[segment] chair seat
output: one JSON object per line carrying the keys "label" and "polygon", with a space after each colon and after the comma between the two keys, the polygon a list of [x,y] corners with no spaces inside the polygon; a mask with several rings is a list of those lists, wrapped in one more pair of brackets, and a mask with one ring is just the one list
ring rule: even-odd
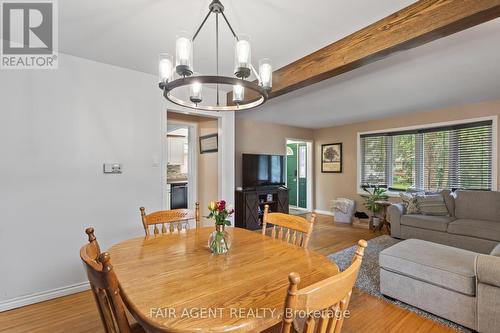
{"label": "chair seat", "polygon": [[475,295],[475,261],[478,254],[470,251],[416,239],[410,239],[401,242],[384,250],[380,253],[379,262],[381,268],[386,270],[392,272],[460,293],[473,296]]}
{"label": "chair seat", "polygon": [[467,236],[474,237],[496,241],[500,241],[500,222],[494,221],[481,220],[465,219],[459,219],[452,222],[448,225],[448,233]]}
{"label": "chair seat", "polygon": [[415,214],[411,214],[407,215],[403,215],[401,219],[401,224],[404,225],[424,229],[446,232],[448,227],[449,223],[455,220],[455,218],[447,216],[435,216]]}

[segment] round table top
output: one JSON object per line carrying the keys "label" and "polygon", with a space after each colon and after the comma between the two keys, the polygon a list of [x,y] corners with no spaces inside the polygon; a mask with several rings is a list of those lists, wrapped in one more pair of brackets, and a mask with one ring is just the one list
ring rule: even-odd
{"label": "round table top", "polygon": [[288,274],[293,271],[299,273],[301,277],[300,289],[339,273],[338,267],[321,254],[265,236],[260,233],[238,228],[225,228],[232,236],[232,247],[228,253],[216,256],[211,254],[207,246],[209,234],[214,231],[214,227],[187,230],[171,234],[135,238],[113,245],[109,251],[112,263],[119,281],[124,301],[136,320],[150,332],[225,332],[230,331],[257,332],[279,323],[288,286]]}

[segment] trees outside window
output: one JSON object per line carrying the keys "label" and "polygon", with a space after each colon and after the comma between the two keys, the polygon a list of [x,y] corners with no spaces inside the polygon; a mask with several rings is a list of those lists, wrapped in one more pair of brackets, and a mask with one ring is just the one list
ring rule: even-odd
{"label": "trees outside window", "polygon": [[431,191],[436,191],[442,189],[459,189],[492,190],[492,164],[493,148],[492,120],[443,127],[425,128],[409,131],[402,131],[360,135],[361,178],[360,185],[375,185],[398,191],[411,189]]}

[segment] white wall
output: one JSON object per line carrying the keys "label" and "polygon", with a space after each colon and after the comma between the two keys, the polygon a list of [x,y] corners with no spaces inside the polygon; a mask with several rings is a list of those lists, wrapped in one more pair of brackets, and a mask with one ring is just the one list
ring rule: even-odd
{"label": "white wall", "polygon": [[[161,111],[165,106],[155,76],[60,54],[59,70],[39,71],[0,71],[0,311],[11,307],[78,290],[81,283],[86,281],[79,255],[79,248],[86,242],[84,230],[88,226],[94,226],[99,241],[104,249],[117,242],[143,233],[139,218],[139,206],[161,208],[162,188],[160,167],[153,167],[153,156],[161,157]],[[101,168],[104,162],[123,162],[123,175],[104,175]],[[47,292],[58,288],[64,289],[51,294]],[[33,298],[23,296],[43,293]]]}

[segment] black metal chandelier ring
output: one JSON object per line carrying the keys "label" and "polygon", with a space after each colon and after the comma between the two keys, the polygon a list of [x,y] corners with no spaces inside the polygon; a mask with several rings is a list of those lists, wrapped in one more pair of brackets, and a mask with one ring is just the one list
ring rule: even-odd
{"label": "black metal chandelier ring", "polygon": [[268,98],[268,91],[256,83],[234,77],[202,75],[203,76],[191,76],[178,79],[164,84],[160,83],[160,88],[164,90],[164,97],[168,100],[177,105],[196,109],[197,105],[193,107],[193,103],[177,97],[173,94],[174,90],[182,87],[189,86],[194,83],[205,84],[240,85],[257,93],[260,97],[232,105],[223,106],[219,105],[215,106],[204,106],[199,108],[201,109],[211,111],[239,111],[254,108],[266,102]]}

